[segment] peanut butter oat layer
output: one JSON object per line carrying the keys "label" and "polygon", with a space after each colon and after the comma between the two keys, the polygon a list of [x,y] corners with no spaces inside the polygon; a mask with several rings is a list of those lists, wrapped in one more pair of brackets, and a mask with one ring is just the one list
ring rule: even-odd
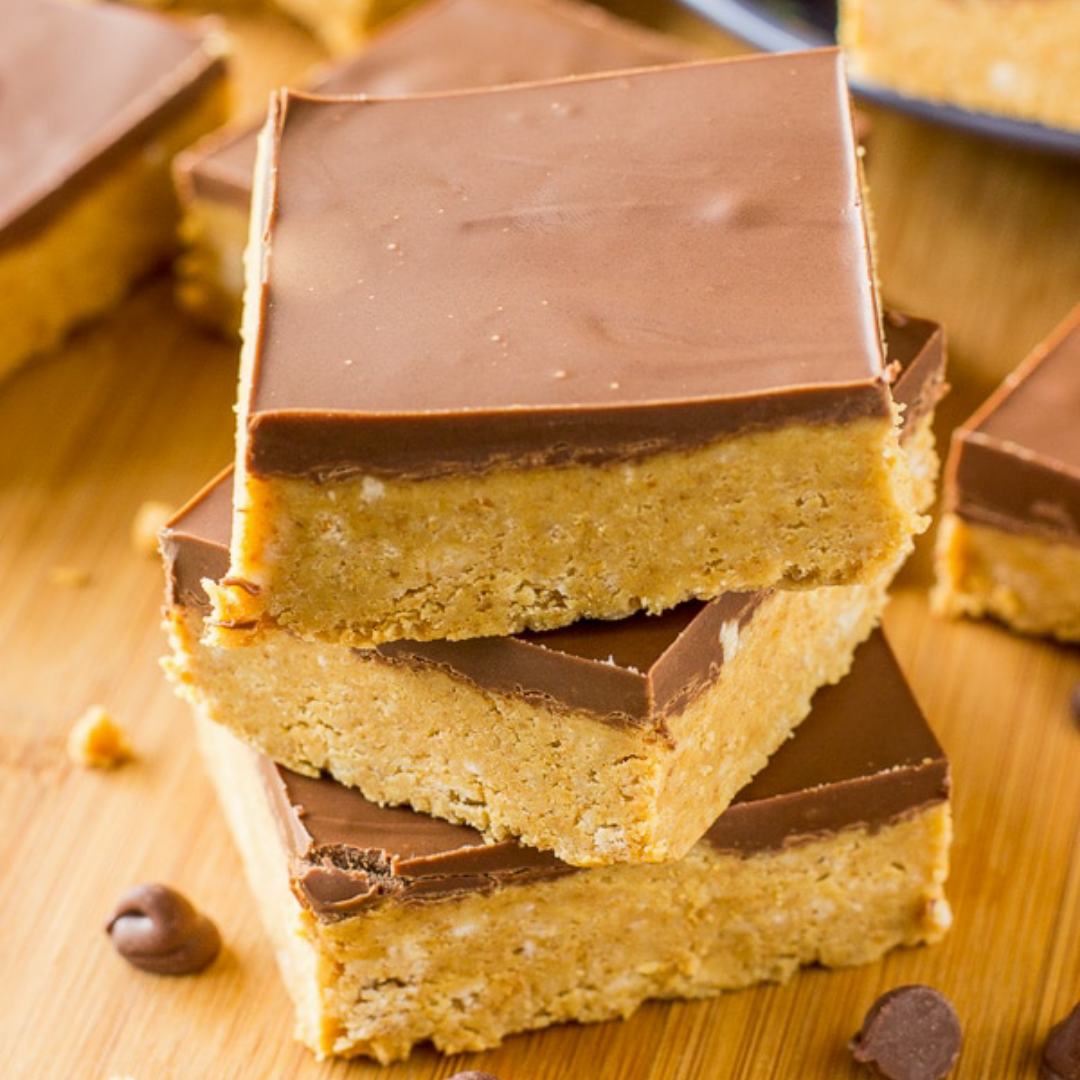
{"label": "peanut butter oat layer", "polygon": [[839,6],[839,35],[853,72],[863,79],[914,97],[1064,128],[1080,129],[1080,49],[1080,2],[1073,0],[971,0],[907,0],[903,4],[884,0],[842,0]]}
{"label": "peanut butter oat layer", "polygon": [[1080,641],[1080,424],[1080,309],[1079,305],[953,436],[944,484],[945,501],[935,552],[937,579],[933,600],[939,614],[997,618],[1018,631]]}
{"label": "peanut butter oat layer", "polygon": [[395,99],[322,99],[282,91],[272,108],[256,184],[239,408],[236,511],[229,578],[213,590],[218,642],[247,645],[270,622],[304,635],[362,646],[397,639],[455,639],[558,627],[582,618],[616,618],[734,590],[870,582],[908,550],[918,527],[884,367],[847,92],[838,51],[693,63],[517,87]]}
{"label": "peanut butter oat layer", "polygon": [[[168,576],[167,621],[172,649],[166,668],[179,693],[199,711],[293,770],[313,774],[323,770],[378,803],[401,804],[474,827],[496,840],[514,835],[575,865],[663,860],[683,856],[808,711],[814,690],[845,675],[854,649],[880,618],[891,573],[873,585],[726,595],[707,605],[691,601],[667,613],[505,638],[430,643],[398,642],[367,649],[301,639],[285,630],[269,630],[249,649],[222,649],[203,640],[208,604],[202,580],[216,580],[227,570],[231,484],[226,476],[195,498],[162,534]],[[934,324],[890,316],[890,354],[904,364],[894,395],[905,404],[903,442],[931,500],[936,466],[929,420],[942,384],[942,340]]]}
{"label": "peanut butter oat layer", "polygon": [[[387,25],[366,42],[360,52],[325,69],[310,85],[315,92],[334,95],[360,93],[391,95],[515,83],[688,59],[693,50],[675,39],[627,23],[590,4],[569,0],[431,0]],[[257,131],[252,125],[215,132],[176,160],[174,175],[184,214],[181,230],[186,249],[178,265],[180,301],[197,316],[232,335],[239,332],[242,288],[242,254],[247,238]]]}
{"label": "peanut butter oat layer", "polygon": [[170,160],[177,152],[223,122],[225,114],[225,73],[219,40],[204,23],[201,31],[158,16],[111,5],[70,3],[65,0],[5,0],[0,6],[0,293],[0,377],[32,355],[54,347],[74,324],[107,310],[125,294],[134,279],[172,254],[178,214],[170,177]]}
{"label": "peanut butter oat layer", "polygon": [[512,842],[485,845],[475,831],[404,810],[380,808],[333,781],[295,775],[258,756],[215,723],[199,723],[203,749],[296,1010],[298,1037],[320,1055],[363,1055],[385,1062],[405,1057],[415,1043],[430,1039],[444,1053],[484,1049],[512,1033],[567,1021],[589,1022],[627,1016],[648,998],[694,998],[792,976],[804,963],[840,966],[872,962],[892,947],[938,940],[951,921],[944,893],[950,835],[948,766],[879,633],[860,648],[849,677],[817,694],[810,717],[684,859],[664,864],[577,869]]}

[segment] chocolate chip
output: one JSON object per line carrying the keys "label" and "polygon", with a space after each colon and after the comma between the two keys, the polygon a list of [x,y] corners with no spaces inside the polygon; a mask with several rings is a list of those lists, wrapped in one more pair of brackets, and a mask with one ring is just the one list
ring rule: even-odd
{"label": "chocolate chip", "polygon": [[867,1013],[862,1028],[850,1044],[855,1061],[869,1065],[885,1080],[942,1080],[954,1066],[961,1046],[961,1032],[958,1018],[951,1004],[939,991],[927,986],[911,985],[896,988],[881,996]]}
{"label": "chocolate chip", "polygon": [[203,970],[216,958],[221,946],[220,936],[214,923],[201,913],[181,894],[168,886],[159,884],[142,884],[129,889],[120,898],[106,926],[106,930],[118,952],[136,967],[159,974],[176,975],[191,974]]}
{"label": "chocolate chip", "polygon": [[1051,1029],[1044,1047],[1040,1074],[1041,1080],[1080,1080],[1080,1005],[1078,1003],[1066,1017]]}

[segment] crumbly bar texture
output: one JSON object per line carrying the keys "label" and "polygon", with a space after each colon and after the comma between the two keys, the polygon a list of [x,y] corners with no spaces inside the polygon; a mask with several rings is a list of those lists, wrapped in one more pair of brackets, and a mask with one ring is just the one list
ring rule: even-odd
{"label": "crumbly bar texture", "polygon": [[[623,21],[596,6],[572,0],[428,0],[382,27],[356,53],[324,68],[310,87],[324,94],[400,94],[506,84],[599,71],[637,67],[689,58],[693,51],[680,40]],[[174,176],[183,212],[177,293],[182,306],[208,325],[235,337],[240,331],[243,287],[242,254],[246,246],[257,128],[247,126],[216,131],[177,159]]]}
{"label": "crumbly bar texture", "polygon": [[292,867],[252,753],[218,726],[205,721],[199,726],[203,748],[296,1012],[296,1035],[320,1057],[366,1055],[386,1063],[406,1057],[415,1044],[429,1040],[444,1053],[483,1050],[513,1033],[568,1021],[587,1022],[626,1017],[648,998],[700,998],[766,981],[785,981],[806,963],[837,967],[872,962],[894,946],[936,941],[948,926],[949,910],[943,892],[951,830],[948,803],[935,802],[876,828],[850,827],[814,839],[748,855],[715,849],[704,841],[680,861],[648,866],[607,867],[428,902],[381,904],[342,919],[319,919],[290,887]]}
{"label": "crumbly bar texture", "polygon": [[814,690],[845,675],[855,647],[876,624],[885,605],[887,579],[874,586],[772,593],[741,629],[738,618],[724,624],[723,662],[713,683],[680,710],[644,726],[611,720],[542,697],[488,689],[440,664],[388,660],[378,652],[303,641],[283,631],[268,633],[251,649],[227,650],[202,644],[203,620],[197,612],[174,610],[169,620],[173,654],[167,668],[176,687],[193,705],[276,760],[306,774],[323,770],[380,803],[403,804],[445,819],[466,823],[496,839],[514,835],[575,865],[666,860],[683,856],[808,712]]}
{"label": "crumbly bar texture", "polygon": [[[355,645],[506,634],[665,608],[732,590],[868,583],[906,551],[919,527],[887,385],[847,91],[838,54],[827,49],[780,61],[772,57],[694,63],[435,97],[347,100],[281,94],[268,121],[254,204],[238,414],[236,515],[230,576],[215,589],[217,640],[246,645],[264,622]],[[716,126],[747,156],[740,171],[716,177]],[[791,174],[813,180],[811,192],[792,191]],[[682,107],[688,98],[710,102],[703,114]],[[309,168],[314,157],[327,165],[316,180]]]}
{"label": "crumbly bar texture", "polygon": [[1080,99],[1075,91],[1080,82],[1080,55],[1075,46],[1080,37],[1080,3],[1074,0],[950,0],[845,0],[840,4],[839,35],[854,74],[907,95],[1068,129],[1080,129]]}
{"label": "crumbly bar texture", "polygon": [[[48,84],[49,116],[95,108],[111,86],[118,87],[114,114],[99,113],[98,127],[50,120],[52,158],[14,139],[9,143],[11,168],[21,169],[19,179],[31,175],[24,198],[37,198],[36,206],[18,202],[10,219],[0,206],[0,294],[3,298],[4,333],[0,339],[0,377],[30,357],[55,347],[72,327],[111,308],[123,298],[135,280],[175,252],[178,210],[170,175],[171,158],[226,119],[227,99],[221,43],[212,33],[201,46],[193,36],[167,27],[150,35],[130,24],[159,23],[159,16],[108,8],[99,16],[94,8],[32,0],[24,27],[68,9],[56,28],[68,36],[57,43],[57,57],[80,47],[89,61],[67,62],[65,73]],[[143,76],[103,78],[94,65],[109,63],[107,41],[125,64],[132,49],[145,67],[161,49],[160,68]],[[0,57],[0,77],[19,78],[19,56]],[[117,25],[102,32],[66,21],[88,19]],[[30,154],[33,164],[26,169],[18,165],[22,154]],[[50,182],[47,162],[54,162],[55,180]],[[174,34],[188,49],[169,39]]]}
{"label": "crumbly bar texture", "polygon": [[417,482],[357,478],[313,484],[304,480],[247,478],[237,504],[241,533],[229,579],[213,589],[217,643],[228,646],[257,640],[260,620],[309,636],[360,646],[391,640],[457,639],[553,628],[584,618],[618,619],[642,609],[656,614],[690,598],[711,598],[730,590],[871,583],[908,551],[918,519],[911,510],[907,470],[889,422],[863,420],[827,428],[789,425],[782,431],[750,434],[695,451],[674,452],[604,467],[541,468]]}
{"label": "crumbly bar texture", "polygon": [[1018,534],[995,526],[966,521],[957,514],[945,514],[940,523],[935,556],[938,581],[932,597],[938,614],[954,617],[995,618],[1021,633],[1054,637],[1067,642],[1080,642],[1080,544],[1055,542],[1036,536]]}
{"label": "crumbly bar texture", "polygon": [[935,547],[936,584],[931,598],[936,612],[949,616],[994,617],[1019,632],[1080,641],[1080,432],[1075,421],[1080,407],[1080,310],[1079,306],[1029,356],[973,416],[953,433],[944,484],[944,507]]}

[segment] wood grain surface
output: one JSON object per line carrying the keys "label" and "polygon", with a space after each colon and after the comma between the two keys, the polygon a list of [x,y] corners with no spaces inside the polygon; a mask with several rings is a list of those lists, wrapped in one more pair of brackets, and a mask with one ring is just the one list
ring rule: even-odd
{"label": "wood grain surface", "polygon": [[[701,1003],[646,1006],[626,1022],[559,1028],[513,1038],[497,1051],[448,1059],[424,1049],[397,1066],[318,1061],[291,1039],[292,1015],[213,796],[196,760],[188,715],[159,673],[161,578],[157,563],[132,548],[129,525],[144,499],[181,502],[231,456],[235,350],[205,336],[174,309],[166,275],[143,285],[120,309],[0,386],[0,1074],[13,1080],[327,1078],[437,1080],[463,1068],[484,1068],[504,1080],[733,1080],[845,1078],[868,1075],[852,1063],[845,1045],[876,995],[902,982],[930,982],[953,998],[965,1032],[956,1078],[1035,1078],[1046,1030],[1080,998],[1080,727],[1070,715],[1069,694],[1080,681],[1079,650],[1015,637],[990,624],[941,622],[927,612],[930,534],[901,575],[886,624],[904,671],[954,763],[956,834],[950,889],[956,923],[943,945],[893,953],[877,965],[841,972],[809,970],[784,986],[760,988]],[[884,291],[892,302],[945,322],[951,338],[953,394],[939,414],[940,440],[1080,297],[1080,167],[925,126],[898,115],[875,113],[868,173]],[[174,883],[217,920],[228,946],[204,975],[176,980],[139,973],[111,951],[102,924],[119,891],[143,879]],[[307,40],[281,23],[239,20],[245,108],[261,102],[268,83],[318,55]],[[138,759],[109,774],[75,767],[65,753],[66,732],[87,706],[101,702],[130,731]],[[670,7],[638,6],[650,20],[724,47],[719,37]],[[58,567],[86,572],[83,586],[56,583]]]}

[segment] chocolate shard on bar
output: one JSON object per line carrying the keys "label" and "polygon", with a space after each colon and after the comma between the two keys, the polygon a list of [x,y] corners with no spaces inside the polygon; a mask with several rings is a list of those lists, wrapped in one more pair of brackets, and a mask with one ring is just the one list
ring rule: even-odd
{"label": "chocolate shard on bar", "polygon": [[305,635],[356,644],[498,635],[668,608],[683,600],[764,587],[857,583],[896,563],[923,522],[912,511],[909,473],[899,449],[884,367],[847,92],[838,53],[822,52],[686,64],[509,88],[397,99],[324,99],[282,92],[272,110],[256,194],[239,406],[237,511],[229,578],[214,590],[218,641],[246,645],[269,620]]}
{"label": "chocolate shard on bar", "polygon": [[[603,9],[575,0],[434,0],[416,6],[381,29],[354,56],[326,67],[306,85],[318,94],[364,94],[383,96],[508,84],[690,59],[696,53],[687,43],[616,18]],[[239,331],[242,284],[241,261],[246,241],[258,128],[246,126],[214,133],[176,161],[175,178],[185,217],[182,232],[188,246],[178,263],[180,299],[195,315],[233,335]]]}
{"label": "chocolate shard on bar", "polygon": [[952,615],[991,616],[1022,632],[1049,635],[1068,641],[1080,640],[1080,425],[1080,305],[1020,365],[971,418],[954,432],[946,474],[944,510],[936,548],[937,584],[933,599],[938,612]]}
{"label": "chocolate shard on bar", "polygon": [[[282,630],[267,631],[257,648],[222,650],[203,640],[209,602],[203,584],[227,573],[232,485],[226,476],[194,498],[162,535],[168,580],[167,617],[172,653],[166,666],[178,692],[204,714],[282,763],[309,773],[324,769],[379,803],[405,803],[436,816],[473,825],[492,837],[515,836],[577,865],[673,858],[684,854],[807,712],[816,687],[843,677],[855,647],[879,619],[891,574],[869,586],[726,595],[707,605],[691,601],[658,616],[578,623],[568,629],[452,642],[391,642],[370,650],[307,641]],[[901,368],[893,393],[904,408],[903,444],[914,473],[931,485],[937,469],[931,434],[932,409],[942,388],[943,353],[940,329],[931,323],[889,313],[890,357]]]}
{"label": "chocolate shard on bar", "polygon": [[488,1048],[510,1033],[569,1020],[592,1021],[627,1015],[647,998],[697,997],[791,976],[801,964],[847,965],[872,961],[894,946],[937,940],[950,923],[944,891],[950,834],[948,766],[879,632],[858,650],[851,675],[816,695],[811,715],[685,858],[665,864],[576,869],[513,842],[490,844],[474,831],[407,811],[379,807],[331,780],[299,776],[274,765],[204,719],[198,726],[205,758],[243,855],[251,886],[297,1006],[298,1035],[319,1054],[368,1055],[384,1061],[405,1057],[414,1043],[427,1039],[447,1053]]}
{"label": "chocolate shard on bar", "polygon": [[[168,170],[170,157],[224,120],[224,67],[220,42],[210,23],[194,27],[115,5],[70,3],[66,0],[4,0],[0,11],[0,273],[4,333],[0,348],[0,375],[30,355],[55,345],[71,325],[104,309],[118,300],[133,279],[169,254],[173,246],[176,215]],[[44,287],[45,279],[65,282],[63,290]]]}

